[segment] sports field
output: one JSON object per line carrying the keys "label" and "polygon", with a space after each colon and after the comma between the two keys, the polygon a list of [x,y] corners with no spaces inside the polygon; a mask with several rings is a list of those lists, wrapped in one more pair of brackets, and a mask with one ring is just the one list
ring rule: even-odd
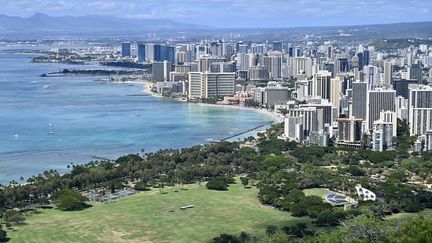
{"label": "sports field", "polygon": [[[26,223],[20,226],[14,226],[14,230],[7,232],[12,242],[117,242],[205,242],[222,233],[238,234],[241,230],[256,235],[264,235],[264,231],[267,225],[283,225],[306,220],[292,217],[289,213],[280,211],[261,205],[256,197],[257,189],[253,188],[246,189],[239,183],[230,186],[228,191],[217,191],[207,190],[204,185],[200,186],[197,184],[185,186],[183,190],[178,190],[165,189],[166,194],[161,194],[157,189],[107,203],[95,203],[91,208],[76,212],[64,212],[54,209],[40,210],[39,213],[27,216]],[[193,204],[195,208],[169,213],[170,209]]]}

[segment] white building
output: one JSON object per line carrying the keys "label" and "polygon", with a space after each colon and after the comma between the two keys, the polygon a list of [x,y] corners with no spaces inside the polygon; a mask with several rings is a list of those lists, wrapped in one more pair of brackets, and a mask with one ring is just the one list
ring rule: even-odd
{"label": "white building", "polygon": [[409,85],[409,96],[408,109],[409,113],[410,133],[412,135],[424,135],[428,131],[432,130],[432,87],[424,85]]}
{"label": "white building", "polygon": [[389,122],[380,121],[376,121],[375,123],[374,121],[374,126],[372,136],[372,150],[381,152],[391,148],[393,147],[393,124]]}
{"label": "white building", "polygon": [[229,96],[234,95],[235,73],[228,73],[190,72],[189,75],[189,89],[188,98],[191,99],[214,98]]}

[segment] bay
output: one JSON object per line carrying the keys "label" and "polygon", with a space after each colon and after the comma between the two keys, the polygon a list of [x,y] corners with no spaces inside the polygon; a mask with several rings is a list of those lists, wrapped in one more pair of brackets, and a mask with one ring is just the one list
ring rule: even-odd
{"label": "bay", "polygon": [[95,81],[96,77],[39,77],[44,73],[55,72],[65,68],[74,69],[86,69],[103,68],[99,66],[32,63],[30,59],[36,55],[22,54],[0,53],[0,183],[4,183],[51,169],[55,169],[61,172],[67,171],[67,165],[71,163],[83,163],[94,160],[94,156],[113,159],[119,156],[130,153],[140,153],[142,148],[147,152],[168,148],[181,148],[206,143],[210,140],[223,138],[263,124],[271,120],[269,116],[256,112],[226,107],[218,107],[187,103],[150,96],[129,96],[142,93],[143,85],[115,84],[105,84]]}

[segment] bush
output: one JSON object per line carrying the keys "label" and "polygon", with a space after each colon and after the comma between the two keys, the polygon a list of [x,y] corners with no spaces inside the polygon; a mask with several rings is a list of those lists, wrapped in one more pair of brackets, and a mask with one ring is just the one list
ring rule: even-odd
{"label": "bush", "polygon": [[298,202],[290,206],[290,212],[291,210],[293,216],[299,217],[308,215],[309,216],[313,218],[317,218],[319,214],[327,209],[333,208],[330,204],[326,203],[324,203],[322,199],[320,197],[316,196],[306,196],[303,198]]}
{"label": "bush", "polygon": [[89,200],[76,191],[71,189],[64,189],[54,193],[51,198],[53,199],[56,206],[60,209],[66,211],[70,211],[81,210],[88,207],[88,206],[85,202]]}
{"label": "bush", "polygon": [[9,210],[4,214],[4,218],[7,223],[14,223],[18,224],[23,222],[25,219],[24,215],[20,212],[19,211]]}
{"label": "bush", "polygon": [[143,181],[140,181],[136,183],[134,187],[135,190],[142,191],[149,191],[150,189],[148,187],[147,183]]}
{"label": "bush", "polygon": [[221,234],[220,236],[213,238],[212,242],[215,243],[240,243],[241,241],[235,236],[227,234]]}
{"label": "bush", "polygon": [[227,180],[225,178],[221,177],[216,177],[207,182],[206,187],[207,189],[216,190],[227,190],[228,186],[229,186]]}
{"label": "bush", "polygon": [[276,233],[278,229],[277,226],[272,225],[268,225],[270,226],[267,226],[266,230],[266,234],[268,235],[272,235]]}
{"label": "bush", "polygon": [[409,213],[413,213],[422,211],[424,209],[423,205],[417,202],[413,201],[414,202],[408,202],[406,206],[404,208],[405,211]]}
{"label": "bush", "polygon": [[346,219],[347,215],[345,212],[341,211],[326,210],[319,213],[317,218],[316,223],[320,225],[326,225],[335,226],[339,225],[342,221]]}
{"label": "bush", "polygon": [[6,241],[7,237],[7,233],[6,231],[2,229],[2,225],[0,225],[0,242],[2,242]]}

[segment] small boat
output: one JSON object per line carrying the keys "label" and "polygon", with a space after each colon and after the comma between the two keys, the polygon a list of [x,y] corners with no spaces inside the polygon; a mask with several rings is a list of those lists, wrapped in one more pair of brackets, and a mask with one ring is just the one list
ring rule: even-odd
{"label": "small boat", "polygon": [[52,131],[49,132],[50,135],[53,135],[56,134]]}
{"label": "small boat", "polygon": [[49,123],[48,125],[49,127],[53,126],[53,124]]}
{"label": "small boat", "polygon": [[51,87],[48,85],[44,85],[43,88],[45,89],[49,89]]}
{"label": "small boat", "polygon": [[138,114],[138,113],[133,116],[137,117],[141,117],[141,114]]}

